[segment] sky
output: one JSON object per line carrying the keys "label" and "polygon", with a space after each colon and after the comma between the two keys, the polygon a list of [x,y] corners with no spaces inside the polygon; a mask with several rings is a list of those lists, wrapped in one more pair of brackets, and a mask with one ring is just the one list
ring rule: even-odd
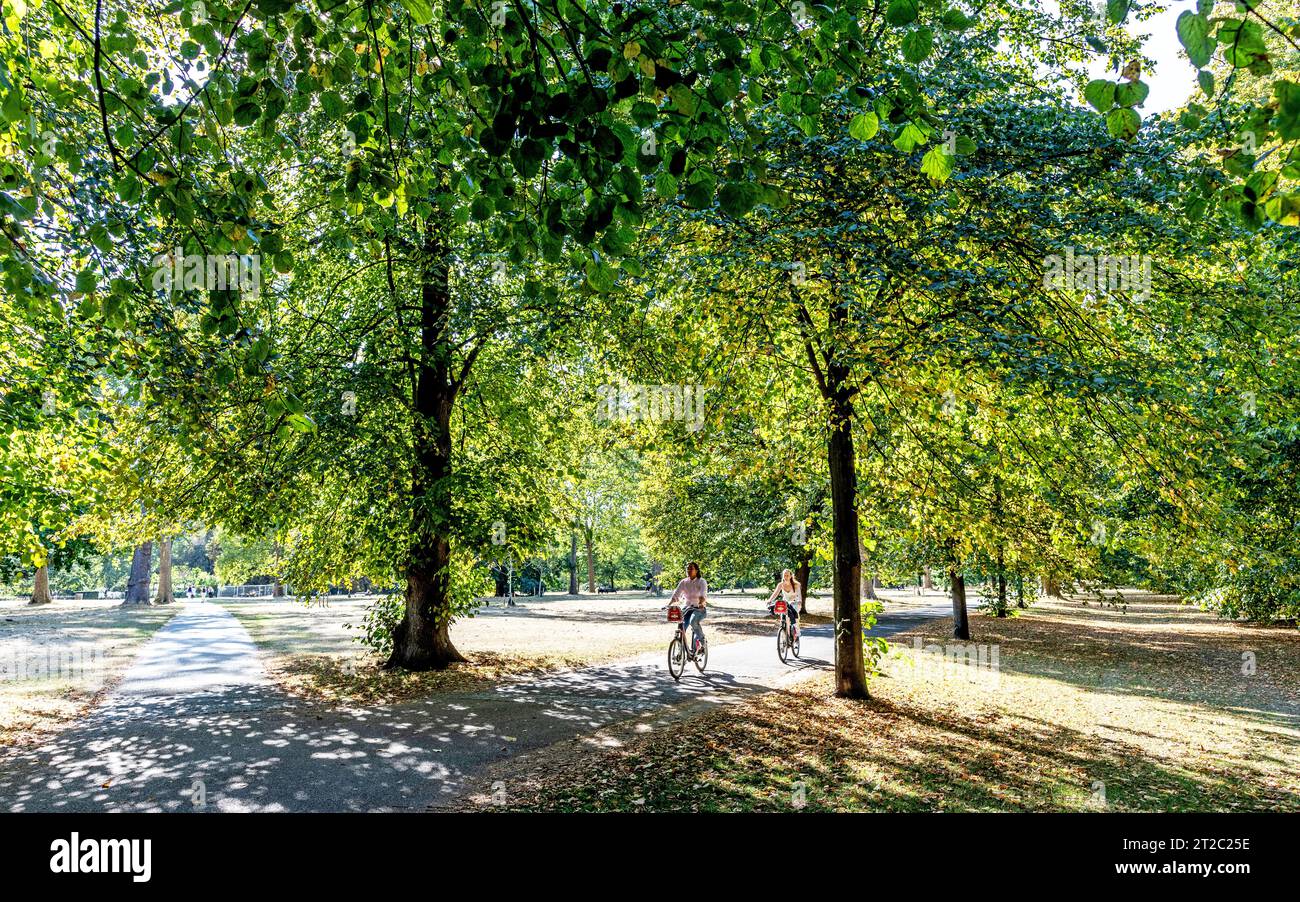
{"label": "sky", "polygon": [[[1155,70],[1142,73],[1142,79],[1150,88],[1150,94],[1140,108],[1144,118],[1178,108],[1183,105],[1197,88],[1196,73],[1184,54],[1176,33],[1175,20],[1183,11],[1195,8],[1195,0],[1168,0],[1163,11],[1143,22],[1137,22],[1131,13],[1125,27],[1131,35],[1150,35],[1145,43],[1145,54],[1156,61]],[[1116,78],[1117,74],[1108,70],[1106,57],[1099,55],[1091,70],[1094,77]]]}

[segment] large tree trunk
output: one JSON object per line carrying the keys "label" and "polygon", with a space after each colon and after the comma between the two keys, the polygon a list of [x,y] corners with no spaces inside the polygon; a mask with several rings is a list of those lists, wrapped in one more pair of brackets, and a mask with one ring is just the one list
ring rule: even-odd
{"label": "large tree trunk", "polygon": [[1057,598],[1061,598],[1061,590],[1059,581],[1055,578],[1051,576],[1043,576],[1042,581],[1044,594],[1049,597]]}
{"label": "large tree trunk", "polygon": [[931,571],[930,567],[927,565],[923,567],[922,588],[924,590],[931,590],[934,588],[933,584]]}
{"label": "large tree trunk", "polygon": [[48,565],[43,565],[36,570],[33,592],[29,603],[34,605],[49,604],[53,601],[49,583]]}
{"label": "large tree trunk", "polygon": [[[865,567],[861,571],[861,595],[871,600],[878,600],[875,590],[874,581],[874,576],[868,576]],[[864,544],[859,536],[858,545],[859,559],[864,562],[867,554]]]}
{"label": "large tree trunk", "polygon": [[809,591],[811,560],[810,555],[805,553],[799,558],[794,575],[801,588],[800,616],[807,614],[807,602]]}
{"label": "large tree trunk", "polygon": [[164,538],[159,540],[159,583],[156,597],[154,599],[154,604],[168,604],[174,602],[174,598],[172,582],[172,538]]}
{"label": "large tree trunk", "polygon": [[[280,578],[279,572],[280,572],[283,549],[279,543],[275,543],[273,547],[272,561],[272,565],[276,571],[273,577],[273,597],[278,598],[284,597],[285,590]],[[349,598],[353,593],[353,587],[355,581],[349,582]]]}
{"label": "large tree trunk", "polygon": [[964,640],[970,640],[969,624],[966,603],[964,577],[959,564],[952,564],[949,570],[954,625],[952,637]]}
{"label": "large tree trunk", "polygon": [[[868,695],[864,657],[861,612],[861,558],[859,552],[859,531],[856,504],[856,465],[852,431],[853,411],[850,394],[845,386],[848,374],[846,365],[832,363],[827,369],[827,385],[831,402],[832,428],[828,443],[828,460],[832,506],[834,570],[834,613],[836,636],[836,696],[865,699]],[[831,317],[844,318],[843,308],[835,307]]]}
{"label": "large tree trunk", "polygon": [[571,544],[568,562],[569,580],[568,594],[572,596],[577,595],[579,590],[578,579],[578,565],[577,561],[578,547],[578,538],[576,530],[571,530]]}
{"label": "large tree trunk", "polygon": [[411,480],[414,504],[404,614],[393,632],[393,647],[386,666],[419,671],[445,669],[453,663],[465,660],[450,641],[449,628],[452,617],[450,590],[450,546],[446,528],[450,509],[451,443],[450,421],[460,380],[451,373],[453,349],[448,324],[450,306],[447,247],[432,225],[426,234],[421,292],[421,353],[416,375],[413,432],[415,454]]}
{"label": "large tree trunk", "polygon": [[1007,617],[1009,608],[1007,589],[1007,582],[1003,552],[999,549],[996,561],[997,599],[997,617]]}
{"label": "large tree trunk", "polygon": [[142,604],[146,605],[150,604],[150,578],[152,566],[152,541],[146,541],[134,549],[131,568],[127,586],[124,596],[123,605]]}
{"label": "large tree trunk", "polygon": [[591,593],[596,593],[594,550],[592,529],[587,528],[584,533],[587,574],[587,591]]}

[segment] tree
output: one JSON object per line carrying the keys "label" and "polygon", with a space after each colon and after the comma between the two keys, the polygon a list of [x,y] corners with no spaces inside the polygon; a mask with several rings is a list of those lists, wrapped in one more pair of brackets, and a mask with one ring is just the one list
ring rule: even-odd
{"label": "tree", "polygon": [[130,574],[122,605],[147,605],[151,603],[150,589],[151,581],[153,541],[145,541],[136,546],[133,553]]}
{"label": "tree", "polygon": [[52,603],[53,599],[50,591],[48,563],[38,567],[35,575],[33,592],[29,603],[35,605]]}
{"label": "tree", "polygon": [[[786,10],[717,5],[711,0],[583,7],[561,0],[485,9],[456,0],[435,9],[422,1],[292,5],[278,0],[232,5],[220,1],[154,18],[80,3],[19,13],[13,24],[41,30],[58,50],[51,61],[31,55],[23,41],[7,36],[4,53],[40,77],[27,85],[6,85],[5,123],[24,160],[46,162],[73,206],[93,209],[104,234],[91,235],[112,265],[85,264],[77,289],[93,300],[104,275],[103,323],[115,331],[151,314],[159,319],[162,345],[179,337],[203,362],[191,383],[245,369],[264,377],[266,391],[243,402],[261,406],[271,430],[312,431],[301,397],[277,377],[286,351],[249,312],[247,290],[187,282],[180,294],[156,289],[161,274],[218,257],[265,261],[259,272],[296,296],[303,285],[358,295],[371,274],[381,275],[369,325],[389,328],[407,383],[410,511],[401,565],[408,585],[404,617],[396,629],[392,663],[414,669],[443,667],[459,658],[446,631],[456,612],[451,590],[453,417],[484,346],[509,334],[521,314],[554,324],[557,291],[534,280],[538,260],[568,268],[583,292],[606,293],[620,281],[614,263],[630,249],[642,219],[644,183],[695,207],[752,202],[761,164],[748,149],[719,139],[768,101],[762,81],[784,76],[820,94],[854,78],[868,38],[859,17],[879,12],[863,0],[795,22]],[[524,270],[506,304],[483,304],[460,272],[474,266]],[[20,238],[23,220],[58,217],[57,206],[37,203],[7,200],[0,208],[5,233]],[[24,251],[23,261],[38,264],[18,287],[38,298],[58,293],[44,277],[52,262]],[[18,124],[36,109],[51,123],[52,142]],[[160,69],[148,49],[171,45],[183,51]],[[102,178],[68,183],[60,177],[86,168]],[[898,93],[919,106],[925,91],[911,84]],[[298,268],[308,250],[319,257],[308,274]],[[944,27],[966,27],[966,17],[947,17]],[[188,332],[196,318],[207,341]]]}

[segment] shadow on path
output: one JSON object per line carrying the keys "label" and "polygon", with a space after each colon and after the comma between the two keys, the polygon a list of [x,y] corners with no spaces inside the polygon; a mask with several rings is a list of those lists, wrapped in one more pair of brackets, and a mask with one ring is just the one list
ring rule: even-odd
{"label": "shadow on path", "polygon": [[[680,684],[666,674],[665,653],[499,686],[487,691],[453,693],[399,705],[332,709],[286,696],[267,682],[251,638],[230,613],[209,602],[191,602],[146,646],[116,692],[86,719],[34,748],[12,753],[0,763],[0,809],[12,811],[355,811],[423,809],[458,792],[472,773],[498,760],[650,712],[689,701],[713,705],[828,669],[833,653],[830,627],[810,627],[804,632],[804,660],[781,665],[773,637],[728,643],[711,650],[708,671],[701,675],[689,664]],[[881,635],[907,628],[926,616],[909,612],[878,626]]]}

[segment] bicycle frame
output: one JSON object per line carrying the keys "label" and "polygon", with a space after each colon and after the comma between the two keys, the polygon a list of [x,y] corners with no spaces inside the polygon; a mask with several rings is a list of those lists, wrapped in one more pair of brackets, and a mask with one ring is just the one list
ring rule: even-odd
{"label": "bicycle frame", "polygon": [[[790,617],[788,604],[784,602],[778,602],[780,620],[778,628],[778,652],[784,663],[786,659],[785,654],[782,650],[782,638],[784,638],[786,648],[794,650],[797,642],[797,623]],[[798,652],[794,651],[795,657],[798,658]]]}
{"label": "bicycle frame", "polygon": [[694,662],[698,670],[703,673],[706,666],[708,650],[707,640],[702,640],[702,644],[698,650],[693,645],[693,630],[688,633],[685,612],[681,612],[674,616],[673,610],[674,606],[670,606],[669,621],[676,626],[674,636],[669,646],[669,669],[675,680],[679,680],[682,673],[674,671],[673,650],[680,641],[683,656],[681,660],[681,667],[683,671],[687,661]]}

